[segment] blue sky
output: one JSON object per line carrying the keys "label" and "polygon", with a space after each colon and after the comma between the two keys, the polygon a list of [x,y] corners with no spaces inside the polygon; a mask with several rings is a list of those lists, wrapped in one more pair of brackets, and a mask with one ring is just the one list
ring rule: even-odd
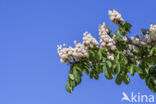
{"label": "blue sky", "polygon": [[136,93],[140,92],[142,94],[152,94],[156,96],[156,94],[152,93],[146,86],[144,80],[141,80],[137,75],[131,78],[131,82],[128,86],[123,84],[119,86],[115,84],[114,80],[107,80],[101,75],[98,81],[89,79],[87,76],[84,76],[81,84],[77,86],[72,94],[67,93],[65,89],[65,85],[67,78],[69,70],[69,66],[60,63],[59,58],[57,54],[56,47],[57,44],[68,43],[72,46],[74,40],[82,41],[83,32],[87,31],[91,33],[92,35],[98,39],[98,25],[105,21],[113,30],[117,26],[112,25],[108,17],[108,10],[114,8],[121,12],[125,20],[133,24],[132,35],[140,33],[140,28],[149,28],[150,23],[156,23],[156,14],[155,12],[156,8],[155,3],[156,5],[156,0],[76,0],[8,0],[0,0],[0,104],[121,104],[122,92],[125,91],[129,95],[132,91]]}

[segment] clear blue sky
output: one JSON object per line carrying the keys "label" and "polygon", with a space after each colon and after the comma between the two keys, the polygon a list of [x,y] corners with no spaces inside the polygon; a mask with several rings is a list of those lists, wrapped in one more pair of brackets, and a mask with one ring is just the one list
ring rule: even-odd
{"label": "clear blue sky", "polygon": [[74,40],[82,41],[83,32],[88,31],[94,35],[98,40],[98,25],[105,22],[115,30],[116,26],[112,25],[108,17],[108,9],[114,8],[121,12],[124,18],[129,22],[133,24],[132,35],[140,32],[140,28],[144,27],[149,28],[149,23],[156,23],[156,0],[76,0],[7,0],[0,0],[0,104],[121,104],[122,91],[125,91],[128,95],[132,91],[136,93],[139,92],[142,94],[154,94],[145,86],[145,82],[137,76],[131,78],[131,83],[127,86],[123,84],[121,86],[117,86],[113,80],[107,80],[101,75],[98,81],[89,79],[88,77],[84,76],[81,84],[77,86],[72,94],[67,93],[65,89],[65,84],[68,76],[69,68],[66,64],[62,64],[59,62],[59,58],[57,54],[56,47],[57,44],[66,43],[73,45]]}

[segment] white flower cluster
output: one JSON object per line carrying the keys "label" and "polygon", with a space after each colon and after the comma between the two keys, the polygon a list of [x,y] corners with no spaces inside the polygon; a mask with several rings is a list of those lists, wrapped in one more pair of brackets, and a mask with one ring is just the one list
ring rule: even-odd
{"label": "white flower cluster", "polygon": [[123,21],[124,21],[124,20],[119,12],[114,9],[113,10],[109,10],[108,13],[110,17],[110,21],[111,20],[113,24],[118,24]]}
{"label": "white flower cluster", "polygon": [[139,45],[141,43],[139,38],[134,36],[132,36],[131,39],[134,44],[138,44]]}
{"label": "white flower cluster", "polygon": [[[86,32],[83,35],[83,42],[82,44],[77,42],[78,41],[73,42],[75,43],[75,48],[70,47],[66,46],[66,48],[62,48],[62,45],[58,46],[58,53],[60,57],[60,61],[63,63],[65,63],[75,60],[73,61],[78,61],[83,58],[87,57],[88,56],[87,52],[89,48],[90,49],[98,48],[99,44],[99,43],[90,33]],[[141,37],[134,36],[129,39],[128,37],[124,36],[122,40],[129,44],[127,44],[129,48],[128,50],[125,50],[121,53],[126,56],[126,55],[133,56],[133,52],[139,53],[138,52],[140,51],[140,47],[144,46],[150,48],[154,44],[156,44],[156,25],[155,24],[151,24],[150,27],[149,32],[145,35]],[[106,49],[107,53],[107,58],[111,60],[114,60],[114,54],[112,53],[111,52],[117,49],[116,44],[117,40],[116,39],[116,34],[114,34],[112,38],[110,34],[112,32],[104,22],[103,24],[99,26],[100,47],[102,49]],[[118,24],[124,21],[124,20],[119,12],[114,9],[113,10],[109,10],[109,15],[111,20],[113,24]],[[155,43],[153,43],[154,41]]]}
{"label": "white flower cluster", "polygon": [[[142,37],[142,39],[138,37],[134,36],[131,37],[131,40],[134,45],[129,45],[129,49],[133,51],[134,52],[139,52],[139,47],[136,46],[138,46],[142,47],[143,46],[147,46],[145,47],[151,48],[152,43],[153,44],[156,44],[156,43],[154,43],[156,40],[156,25],[152,24],[151,23],[150,27],[149,31],[150,30],[149,34],[148,32],[145,37]],[[125,37],[123,40],[127,41],[127,40]]]}
{"label": "white flower cluster", "polygon": [[129,49],[134,52],[138,53],[139,52],[139,48],[133,45],[129,45]]}
{"label": "white flower cluster", "polygon": [[126,36],[124,36],[123,39],[123,41],[127,42],[128,40]]}
{"label": "white flower cluster", "polygon": [[[139,47],[137,47],[141,45],[141,40],[137,37],[133,36],[131,37],[132,43],[135,45],[130,44],[128,45],[130,50],[137,53],[139,52]],[[125,40],[126,40],[126,39],[125,38]]]}
{"label": "white flower cluster", "polygon": [[58,53],[60,57],[60,62],[65,63],[69,61],[70,60],[72,60],[72,54],[74,49],[71,47],[66,48],[62,48],[62,45],[56,47],[58,47]]}
{"label": "white flower cluster", "polygon": [[156,25],[155,24],[151,24],[150,27],[150,31],[156,31]]}
{"label": "white flower cluster", "polygon": [[114,59],[114,54],[112,53],[107,52],[108,57],[107,55],[107,57],[108,59],[113,61]]}
{"label": "white flower cluster", "polygon": [[156,25],[152,24],[150,26],[150,33],[146,35],[146,39],[147,43],[151,43],[152,41],[156,41]]}
{"label": "white flower cluster", "polygon": [[85,48],[83,44],[79,43],[76,41],[74,41],[75,45],[74,51],[73,54],[73,58],[76,60],[81,60],[79,59],[87,57],[88,53],[87,55],[87,50]]}
{"label": "white flower cluster", "polygon": [[133,56],[133,53],[129,50],[125,50],[121,52],[124,54],[122,55],[129,56]]}
{"label": "white flower cluster", "polygon": [[84,35],[83,40],[83,44],[86,49],[90,49],[97,48],[99,44],[97,40],[90,34],[87,32],[86,32],[82,35]]}
{"label": "white flower cluster", "polygon": [[75,42],[75,48],[70,47],[64,48],[63,49],[61,44],[60,47],[58,44],[57,48],[58,46],[58,53],[60,57],[60,62],[65,63],[69,62],[70,60],[74,60],[73,59],[78,61],[79,60],[82,58],[88,57],[86,56],[88,55],[86,50],[85,49],[83,44],[79,43],[76,41]]}
{"label": "white flower cluster", "polygon": [[110,30],[104,22],[103,25],[99,26],[99,30],[100,40],[101,45],[100,48],[102,49],[107,48],[105,49],[115,50],[116,49],[115,42],[108,34],[110,33]]}

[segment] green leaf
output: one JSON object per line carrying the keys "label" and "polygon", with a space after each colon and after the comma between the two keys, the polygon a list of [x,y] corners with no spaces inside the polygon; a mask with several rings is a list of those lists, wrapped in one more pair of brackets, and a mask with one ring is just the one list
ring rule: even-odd
{"label": "green leaf", "polygon": [[82,71],[82,70],[79,66],[75,65],[74,68],[80,71]]}
{"label": "green leaf", "polygon": [[90,76],[91,80],[92,79],[94,75],[93,71],[91,69]]}
{"label": "green leaf", "polygon": [[104,56],[102,59],[102,62],[106,62],[106,58]]}
{"label": "green leaf", "polygon": [[111,73],[111,69],[108,69],[106,63],[104,63],[103,66],[103,70],[104,74],[107,79],[112,79],[114,76],[112,72]]}
{"label": "green leaf", "polygon": [[83,71],[84,71],[86,75],[89,75],[89,71],[86,67]]}
{"label": "green leaf", "polygon": [[107,60],[106,63],[109,69],[110,67],[111,69],[112,64],[111,61]]}
{"label": "green leaf", "polygon": [[120,31],[120,29],[117,29],[116,34],[116,38],[118,41],[122,41],[123,36]]}
{"label": "green leaf", "polygon": [[103,65],[101,64],[96,64],[96,69],[98,74],[103,73]]}
{"label": "green leaf", "polygon": [[94,51],[90,49],[89,51],[88,49],[88,53],[94,55]]}
{"label": "green leaf", "polygon": [[149,68],[145,68],[144,73],[147,77],[149,74]]}
{"label": "green leaf", "polygon": [[117,67],[117,63],[114,62],[112,66],[112,68],[114,71]]}
{"label": "green leaf", "polygon": [[156,79],[154,77],[153,79],[153,83],[156,87]]}
{"label": "green leaf", "polygon": [[147,77],[143,74],[139,74],[139,75],[141,79],[145,79]]}
{"label": "green leaf", "polygon": [[120,85],[122,82],[122,78],[121,74],[118,74],[115,81],[117,85]]}
{"label": "green leaf", "polygon": [[81,79],[81,75],[80,74],[77,70],[73,70],[73,73],[76,83],[80,83]]}
{"label": "green leaf", "polygon": [[126,33],[130,32],[130,30],[132,26],[132,25],[126,22],[126,21],[122,21],[124,22],[121,22],[120,26],[120,30],[124,33],[122,34],[128,34]]}
{"label": "green leaf", "polygon": [[144,71],[140,68],[134,65],[133,67],[137,73],[138,72],[140,74],[144,73],[142,72]]}
{"label": "green leaf", "polygon": [[116,61],[118,61],[120,58],[120,53],[118,52],[116,57]]}
{"label": "green leaf", "polygon": [[155,56],[148,58],[144,58],[143,60],[146,62],[154,64],[156,64],[156,56]]}
{"label": "green leaf", "polygon": [[119,74],[121,69],[120,68],[120,63],[118,61],[116,62],[117,68],[116,73]]}
{"label": "green leaf", "polygon": [[109,79],[113,79],[114,77],[114,73],[112,69],[107,69],[107,70],[109,74]]}
{"label": "green leaf", "polygon": [[94,58],[95,54],[93,50],[88,50],[88,56],[89,60],[95,59]]}
{"label": "green leaf", "polygon": [[107,57],[107,52],[104,48],[102,51],[101,49],[101,53],[103,57]]}
{"label": "green leaf", "polygon": [[130,65],[129,69],[128,67],[128,72],[133,76],[134,76],[135,70],[133,67],[133,65]]}
{"label": "green leaf", "polygon": [[156,53],[156,47],[154,47],[150,50],[149,55],[153,55],[156,54],[155,51]]}
{"label": "green leaf", "polygon": [[70,85],[73,87],[77,86],[76,85],[75,81],[70,81]]}
{"label": "green leaf", "polygon": [[126,74],[123,75],[123,80],[125,84],[129,84],[130,80],[129,76]]}
{"label": "green leaf", "polygon": [[122,64],[126,65],[128,62],[126,58],[124,58],[126,57],[121,54],[120,55],[120,60]]}
{"label": "green leaf", "polygon": [[94,77],[97,81],[99,78],[99,77],[96,73],[96,75],[94,75]]}
{"label": "green leaf", "polygon": [[71,74],[69,74],[69,78],[72,80],[74,80],[74,76]]}
{"label": "green leaf", "polygon": [[97,59],[101,60],[102,58],[102,51],[99,47],[97,54]]}
{"label": "green leaf", "polygon": [[109,74],[107,70],[106,64],[104,62],[103,66],[103,70],[104,74],[107,79],[110,79]]}
{"label": "green leaf", "polygon": [[66,91],[70,93],[74,90],[73,89],[70,85],[69,80],[67,80],[66,87]]}

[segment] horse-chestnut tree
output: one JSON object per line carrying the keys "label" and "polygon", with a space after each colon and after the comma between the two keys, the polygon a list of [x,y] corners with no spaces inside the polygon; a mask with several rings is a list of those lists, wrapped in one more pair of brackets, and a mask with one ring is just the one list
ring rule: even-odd
{"label": "horse-chestnut tree", "polygon": [[112,23],[118,25],[117,29],[113,34],[110,28],[104,23],[103,24],[99,26],[99,43],[90,33],[86,32],[85,32],[83,36],[83,42],[81,43],[77,42],[79,41],[74,41],[75,45],[75,47],[74,48],[69,46],[65,44],[64,43],[63,48],[62,45],[58,45],[58,49],[57,49],[60,59],[61,63],[66,63],[70,65],[70,70],[66,85],[66,90],[71,93],[73,91],[74,87],[80,84],[82,75],[85,73],[87,75],[92,79],[99,79],[99,74],[104,73],[104,76],[108,79],[112,79],[116,77],[115,83],[119,85],[123,82],[126,84],[129,84],[130,80],[128,73],[130,73],[133,77],[136,71],[139,74],[140,78],[145,80],[147,87],[151,89],[154,92],[156,92],[156,25],[152,24],[151,24],[149,29],[141,29],[142,33],[131,37],[131,38],[128,36],[130,32],[131,26],[131,24],[125,21],[122,17],[120,13],[114,9],[113,10],[109,10],[109,16]]}

